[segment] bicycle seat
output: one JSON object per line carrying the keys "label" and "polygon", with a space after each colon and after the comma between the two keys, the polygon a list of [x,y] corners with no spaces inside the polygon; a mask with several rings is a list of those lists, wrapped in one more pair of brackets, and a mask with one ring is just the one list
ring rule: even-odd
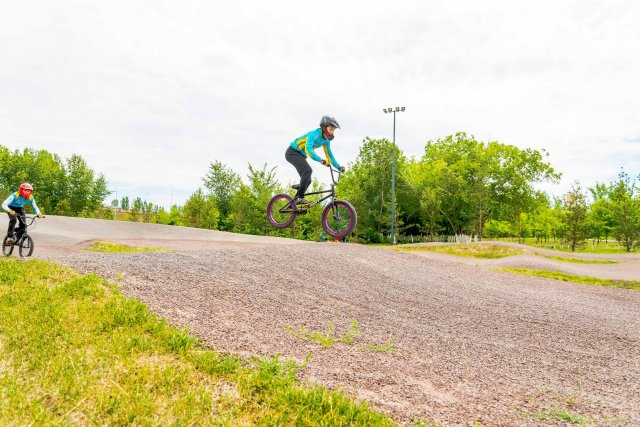
{"label": "bicycle seat", "polygon": [[295,184],[290,187],[293,189],[297,189],[295,190],[299,189],[299,184]]}

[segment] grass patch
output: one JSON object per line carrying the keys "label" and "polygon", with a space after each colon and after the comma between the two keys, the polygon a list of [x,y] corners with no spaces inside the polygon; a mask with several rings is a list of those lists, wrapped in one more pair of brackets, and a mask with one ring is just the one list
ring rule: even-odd
{"label": "grass patch", "polygon": [[[568,252],[610,254],[614,254],[627,253],[625,248],[616,241],[604,242],[606,241],[587,240],[583,246],[577,247],[575,251],[572,251],[569,245],[558,240],[549,239],[547,242],[530,237],[524,239],[524,245],[563,252]],[[493,240],[516,243],[519,243],[518,239],[514,238],[490,238]],[[630,253],[638,253],[638,249],[636,249]]]}
{"label": "grass patch", "polygon": [[396,246],[393,250],[404,251],[428,251],[466,257],[489,259],[496,259],[521,254],[525,252],[523,250],[503,245],[486,243],[478,243],[476,244],[455,244],[424,246]]}
{"label": "grass patch", "polygon": [[395,353],[395,349],[393,340],[389,340],[386,344],[370,344],[359,346],[359,350],[367,352],[393,353]]}
{"label": "grass patch", "polygon": [[85,250],[108,253],[125,253],[148,252],[161,251],[165,249],[158,247],[138,247],[125,245],[107,241],[99,241],[94,243],[89,247],[85,248]]}
{"label": "grass patch", "polygon": [[[323,330],[314,330],[301,326],[297,329],[287,326],[286,329],[294,336],[304,340],[313,342],[319,345],[323,348],[329,348],[338,343],[350,345],[354,343],[356,339],[362,335],[359,323],[356,319],[351,322],[350,327],[345,333],[337,334],[335,322],[332,318],[327,324]],[[394,341],[390,339],[387,343],[381,344],[364,344],[357,347],[358,350],[365,352],[395,353]],[[339,314],[336,311],[336,316]]]}
{"label": "grass patch", "polygon": [[301,367],[278,358],[245,360],[205,348],[184,329],[176,329],[152,313],[140,302],[122,295],[116,285],[95,275],[81,275],[55,264],[37,260],[21,261],[0,259],[0,425],[221,425],[307,425],[392,426],[393,422],[364,403],[358,403],[341,391],[331,391],[317,385],[303,386],[296,377]]}
{"label": "grass patch", "polygon": [[619,263],[618,261],[606,260],[591,260],[571,258],[567,258],[558,256],[544,255],[545,258],[554,260],[562,262],[574,263],[583,264],[615,264]]}
{"label": "grass patch", "polygon": [[527,399],[527,403],[537,409],[530,410],[518,411],[520,419],[531,419],[539,421],[562,421],[564,426],[570,424],[585,426],[595,425],[624,424],[627,417],[617,416],[609,416],[599,413],[595,414],[591,413],[587,415],[585,414],[593,411],[591,407],[594,400],[590,396],[580,380],[578,389],[562,390],[557,390],[551,387],[546,386],[534,387],[531,394]]}
{"label": "grass patch", "polygon": [[360,329],[358,320],[353,320],[348,331],[340,335],[336,333],[336,327],[335,322],[332,318],[323,330],[314,331],[301,326],[297,330],[288,326],[286,328],[292,335],[298,338],[314,342],[324,348],[328,348],[337,343],[352,344],[357,337],[361,335],[362,331]]}
{"label": "grass patch", "polygon": [[520,274],[553,279],[588,285],[599,286],[612,287],[636,290],[640,290],[640,281],[634,280],[625,280],[605,279],[587,276],[573,275],[555,271],[528,269],[523,268],[493,268],[496,270],[510,272]]}
{"label": "grass patch", "polygon": [[532,418],[540,421],[549,420],[555,420],[562,421],[583,426],[589,426],[597,420],[591,418],[572,413],[565,409],[558,408],[553,410],[539,413],[533,414]]}

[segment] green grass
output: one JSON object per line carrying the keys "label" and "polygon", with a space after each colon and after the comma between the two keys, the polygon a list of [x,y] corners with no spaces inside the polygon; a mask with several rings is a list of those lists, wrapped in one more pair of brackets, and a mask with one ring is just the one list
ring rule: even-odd
{"label": "green grass", "polygon": [[547,278],[565,281],[581,284],[629,289],[636,290],[640,290],[640,281],[634,280],[623,280],[605,279],[587,276],[572,275],[560,272],[544,270],[538,270],[522,268],[493,268],[496,270]]}
{"label": "green grass", "polygon": [[[580,253],[588,253],[611,254],[627,253],[624,247],[616,241],[611,241],[607,242],[603,241],[598,242],[593,240],[588,240],[584,246],[576,248],[575,252]],[[536,238],[525,238],[524,243],[525,245],[534,247],[572,253],[571,248],[566,244],[561,243],[560,240],[553,241],[552,239],[546,242],[542,241],[536,242]],[[507,242],[518,243],[518,239],[514,238],[493,238],[489,240],[494,240]],[[639,253],[636,249],[633,253]]]}
{"label": "green grass", "polygon": [[393,340],[389,340],[386,344],[368,344],[360,346],[358,349],[362,351],[369,352],[391,353],[395,353],[396,349],[395,349]]}
{"label": "green grass", "polygon": [[316,331],[308,329],[301,325],[297,330],[288,326],[286,328],[292,335],[298,338],[314,342],[324,348],[328,348],[337,343],[352,344],[357,337],[361,335],[362,331],[359,327],[359,323],[357,320],[353,320],[349,329],[349,330],[342,334],[337,334],[334,320],[330,320],[325,327],[325,329]]}
{"label": "green grass", "polygon": [[174,328],[148,310],[144,304],[121,294],[116,285],[95,275],[81,275],[55,264],[36,260],[22,261],[2,259],[0,263],[0,425],[202,425],[241,426],[245,425],[386,426],[395,425],[389,418],[339,391],[331,391],[316,385],[302,386],[297,378],[301,367],[277,357],[266,359],[243,359],[206,348],[185,330]]}
{"label": "green grass", "polygon": [[474,244],[451,244],[427,246],[396,246],[393,250],[404,251],[428,251],[466,257],[490,259],[496,259],[521,254],[526,252],[520,249],[498,244],[482,243],[476,243]]}
{"label": "green grass", "polygon": [[558,256],[544,255],[545,258],[554,260],[562,262],[574,263],[583,264],[615,264],[619,263],[618,261],[608,260],[591,260],[585,259],[567,258]]}
{"label": "green grass", "polygon": [[596,421],[594,419],[576,414],[574,414],[565,409],[558,408],[550,411],[535,413],[532,418],[540,421],[549,420],[555,420],[568,422],[568,423],[586,426],[590,425]]}
{"label": "green grass", "polygon": [[[314,330],[301,326],[295,329],[287,325],[286,329],[294,336],[304,340],[313,342],[319,345],[324,349],[329,348],[338,343],[349,345],[353,344],[362,334],[358,320],[353,320],[348,331],[341,334],[336,333],[336,328],[335,321],[331,318],[323,330]],[[390,339],[389,341],[383,344],[374,344],[376,343],[363,344],[356,347],[360,351],[367,352],[394,353],[395,351],[394,342]],[[336,311],[336,316],[339,314]]]}
{"label": "green grass", "polygon": [[165,249],[158,247],[137,247],[125,245],[107,241],[98,241],[89,247],[85,248],[85,250],[108,253],[125,253],[144,252],[161,251]]}

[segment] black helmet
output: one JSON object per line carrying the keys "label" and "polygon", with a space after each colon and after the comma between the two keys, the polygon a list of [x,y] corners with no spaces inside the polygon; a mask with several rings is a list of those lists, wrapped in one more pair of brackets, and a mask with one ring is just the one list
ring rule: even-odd
{"label": "black helmet", "polygon": [[336,119],[330,116],[323,116],[320,122],[320,127],[330,126],[334,126],[336,128],[340,129],[340,127]]}

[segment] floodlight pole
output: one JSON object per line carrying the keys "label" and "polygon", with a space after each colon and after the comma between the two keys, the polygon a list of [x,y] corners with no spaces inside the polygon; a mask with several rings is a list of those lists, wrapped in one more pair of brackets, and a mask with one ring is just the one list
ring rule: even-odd
{"label": "floodlight pole", "polygon": [[393,113],[393,143],[392,166],[392,188],[391,199],[392,197],[391,216],[390,243],[391,245],[395,245],[396,242],[395,237],[395,232],[394,228],[395,222],[395,175],[396,153],[395,135],[396,123],[396,112],[404,112],[406,107],[395,107],[395,109],[391,108],[383,109],[384,113]]}

